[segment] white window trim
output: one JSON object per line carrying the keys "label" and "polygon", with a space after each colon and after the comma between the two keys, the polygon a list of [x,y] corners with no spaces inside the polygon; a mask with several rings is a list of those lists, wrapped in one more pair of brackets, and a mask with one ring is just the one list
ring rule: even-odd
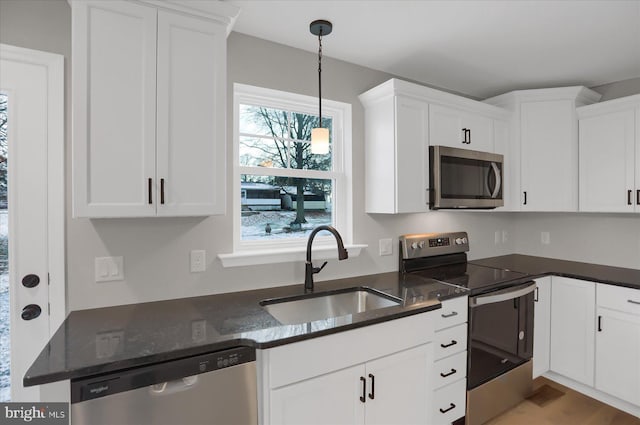
{"label": "white window trim", "polygon": [[[306,250],[306,239],[242,242],[240,233],[241,221],[239,209],[241,202],[240,174],[251,174],[257,168],[239,166],[239,104],[258,104],[264,106],[313,114],[317,114],[317,108],[313,107],[317,102],[317,98],[309,96],[235,83],[234,88],[233,117],[233,203],[232,209],[234,232],[233,253],[218,255],[224,267],[229,267],[295,261],[304,261]],[[357,257],[366,245],[357,245],[353,243],[352,142],[352,109],[350,104],[323,99],[323,115],[333,117],[333,138],[341,141],[334,150],[332,177],[335,181],[334,194],[334,217],[335,225],[342,237],[351,257]],[[328,235],[314,239],[313,258],[321,259],[338,258],[335,240]],[[267,170],[260,168],[260,174],[295,175],[300,171],[292,169],[281,169]]]}

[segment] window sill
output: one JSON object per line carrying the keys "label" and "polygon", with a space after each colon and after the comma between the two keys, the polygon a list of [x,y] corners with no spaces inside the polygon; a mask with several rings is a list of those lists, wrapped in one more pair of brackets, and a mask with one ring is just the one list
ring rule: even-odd
{"label": "window sill", "polygon": [[[218,257],[221,261],[224,268],[233,267],[290,262],[304,262],[306,259],[306,247],[295,247],[293,248],[286,248],[263,250],[242,251],[226,254],[218,254]],[[312,256],[313,260],[337,259],[337,249],[334,243],[333,245],[314,247],[312,251]],[[363,249],[367,248],[367,244],[352,244],[345,246],[349,254],[350,258],[358,257]]]}

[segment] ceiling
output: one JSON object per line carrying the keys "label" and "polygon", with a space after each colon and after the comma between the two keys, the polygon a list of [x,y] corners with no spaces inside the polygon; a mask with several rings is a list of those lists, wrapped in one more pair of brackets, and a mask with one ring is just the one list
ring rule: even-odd
{"label": "ceiling", "polygon": [[515,89],[584,85],[589,87],[640,77],[640,0],[542,0],[536,1],[514,0],[421,0],[226,0],[242,9],[234,27],[234,31],[317,53],[318,39],[309,32],[309,23],[316,19],[325,19],[334,23],[333,33],[323,38],[323,55],[482,99]]}

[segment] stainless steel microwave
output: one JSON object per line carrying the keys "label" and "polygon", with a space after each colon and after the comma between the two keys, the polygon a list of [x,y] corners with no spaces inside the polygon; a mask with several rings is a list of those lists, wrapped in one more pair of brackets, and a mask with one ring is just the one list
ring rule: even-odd
{"label": "stainless steel microwave", "polygon": [[463,208],[480,209],[491,209],[504,205],[503,194],[503,155],[443,146],[431,146],[429,150],[430,168],[430,185],[429,200],[431,209],[459,209]]}

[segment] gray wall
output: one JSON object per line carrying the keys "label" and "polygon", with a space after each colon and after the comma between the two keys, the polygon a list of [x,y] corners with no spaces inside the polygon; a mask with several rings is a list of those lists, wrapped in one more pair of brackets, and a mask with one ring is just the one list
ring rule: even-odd
{"label": "gray wall", "polygon": [[[112,219],[91,220],[70,218],[70,170],[67,166],[67,297],[70,310],[241,290],[303,282],[303,263],[292,263],[236,268],[223,268],[215,256],[232,250],[232,224],[231,207],[226,216],[202,218]],[[354,242],[370,245],[360,257],[341,262],[331,261],[317,280],[387,271],[397,269],[397,254],[381,257],[377,255],[379,239],[412,232],[468,230],[471,241],[470,259],[519,251],[539,254],[534,238],[538,226],[550,227],[553,242],[543,254],[631,266],[634,259],[610,255],[611,247],[594,248],[582,245],[565,255],[566,244],[580,229],[603,228],[602,233],[621,239],[628,235],[628,226],[638,224],[636,218],[611,219],[602,215],[564,215],[554,215],[560,225],[547,224],[547,216],[530,214],[443,212],[394,216],[364,214],[364,141],[363,110],[357,98],[358,94],[390,78],[387,74],[325,57],[323,64],[324,97],[353,104],[353,144]],[[229,95],[236,82],[316,96],[316,55],[310,53],[232,32],[229,38],[228,59]],[[0,0],[0,42],[65,54],[67,90],[67,164],[70,164],[69,109],[70,9],[65,0]],[[123,255],[126,282],[96,284],[93,280],[94,256]],[[189,252],[193,249],[206,249],[208,265],[206,273],[194,274],[189,272]],[[509,236],[507,242],[494,246],[494,232],[505,230]],[[231,161],[232,116],[228,116],[228,160]],[[229,191],[227,203],[231,206],[232,195]],[[229,183],[233,177],[229,166]]]}

